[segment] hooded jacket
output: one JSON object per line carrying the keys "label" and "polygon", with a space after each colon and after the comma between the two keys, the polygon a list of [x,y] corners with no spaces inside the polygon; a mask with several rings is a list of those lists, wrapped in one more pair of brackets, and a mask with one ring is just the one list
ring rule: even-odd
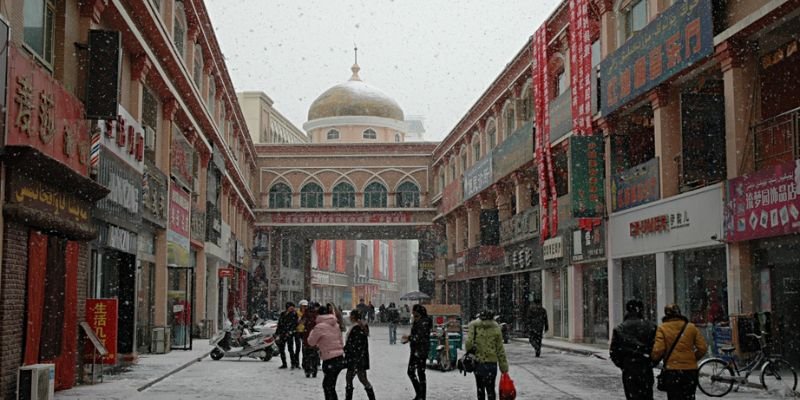
{"label": "hooded jacket", "polygon": [[308,344],[314,347],[318,347],[320,351],[320,359],[327,360],[341,356],[344,354],[343,348],[342,335],[337,322],[335,315],[331,314],[317,316],[316,324],[308,338]]}
{"label": "hooded jacket", "polygon": [[707,344],[704,337],[699,331],[694,324],[690,323],[685,317],[680,316],[678,317],[665,317],[662,324],[658,327],[652,352],[651,357],[654,361],[660,361],[671,347],[684,325],[688,323],[684,332],[669,358],[665,368],[675,370],[695,370],[698,368],[697,361],[701,359],[707,352]]}
{"label": "hooded jacket", "polygon": [[534,333],[538,335],[549,330],[548,321],[547,310],[540,306],[532,306],[527,310],[526,320],[527,328],[529,332]]}
{"label": "hooded jacket", "polygon": [[468,326],[468,336],[465,345],[465,349],[470,349],[475,348],[475,356],[480,363],[495,363],[499,364],[501,372],[507,372],[509,367],[504,348],[502,333],[500,326],[493,320],[485,320],[479,319],[471,322]]}

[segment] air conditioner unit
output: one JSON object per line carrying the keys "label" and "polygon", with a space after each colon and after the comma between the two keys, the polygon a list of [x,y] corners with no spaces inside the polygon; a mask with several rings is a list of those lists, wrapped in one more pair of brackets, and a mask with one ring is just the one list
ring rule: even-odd
{"label": "air conditioner unit", "polygon": [[153,128],[149,127],[150,126],[145,126],[145,149],[148,150],[155,150],[155,144],[156,134]]}
{"label": "air conditioner unit", "polygon": [[17,400],[49,400],[54,399],[55,375],[55,364],[34,364],[20,367],[18,371],[17,390]]}
{"label": "air conditioner unit", "polygon": [[166,347],[170,346],[165,337],[165,327],[157,327],[153,328],[151,338],[151,352],[155,354],[164,354],[166,351]]}

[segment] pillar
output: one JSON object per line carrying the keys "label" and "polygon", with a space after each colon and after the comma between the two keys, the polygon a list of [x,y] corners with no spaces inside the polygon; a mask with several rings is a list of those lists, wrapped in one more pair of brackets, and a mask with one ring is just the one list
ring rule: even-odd
{"label": "pillar", "polygon": [[[727,178],[734,178],[754,169],[752,148],[748,149],[749,143],[750,119],[741,116],[761,114],[757,108],[754,113],[753,107],[758,107],[759,102],[751,100],[758,84],[758,69],[757,62],[752,55],[756,53],[745,43],[739,43],[727,40],[716,47],[716,56],[719,60],[723,76],[725,107],[726,149],[727,159]],[[750,242],[737,242],[728,244],[728,263],[727,274],[728,296],[728,310],[729,314],[754,312],[757,308],[753,296],[752,274],[754,270]]]}
{"label": "pillar", "polygon": [[479,202],[473,200],[466,204],[467,212],[467,228],[468,232],[467,245],[468,248],[473,248],[480,245],[480,206]]}
{"label": "pillar", "polygon": [[531,199],[530,182],[524,173],[516,172],[512,175],[513,182],[514,180],[517,211],[518,214],[532,207],[531,204]]}
{"label": "pillar", "polygon": [[512,217],[512,213],[509,194],[505,186],[500,184],[496,184],[491,187],[496,192],[496,198],[495,203],[498,210],[498,215],[500,223],[501,222],[508,220]]}
{"label": "pillar", "polygon": [[[196,248],[195,278],[194,309],[193,317],[195,324],[201,327],[201,332],[205,320],[209,319],[206,312],[207,292],[207,288],[205,284],[207,273],[205,248]],[[208,166],[211,156],[210,150],[201,151],[200,159],[200,163],[197,180],[199,180],[197,205],[199,211],[206,212]],[[205,237],[199,240],[204,241]]]}
{"label": "pillar", "polygon": [[616,15],[613,9],[613,0],[598,0],[597,3],[600,16],[601,32],[600,30],[601,59],[603,59],[617,49],[617,31]]}
{"label": "pillar", "polygon": [[[624,317],[623,283],[622,280],[622,265],[621,260],[608,258],[608,274],[609,314],[609,335],[613,328],[622,322]],[[608,238],[609,242],[612,240],[610,236]]]}
{"label": "pillar", "polygon": [[657,300],[657,316],[659,321],[664,315],[663,310],[666,305],[674,303],[675,299],[674,292],[674,268],[673,257],[671,253],[656,253],[656,280],[657,292],[656,296]]}
{"label": "pillar", "polygon": [[655,156],[659,158],[660,170],[660,179],[661,199],[678,195],[680,182],[680,157],[682,153],[680,102],[678,91],[662,85],[651,92],[649,96],[654,115]]}
{"label": "pillar", "polygon": [[[167,299],[168,283],[167,258],[167,242],[165,230],[158,230],[155,235],[155,275],[154,304],[155,308],[154,313],[154,326],[161,327],[168,325]],[[170,171],[170,150],[172,139],[172,133],[178,107],[177,101],[173,98],[164,101],[161,125],[162,129],[157,136],[157,143],[156,166],[163,172],[169,175]],[[168,180],[168,190],[171,183]]]}
{"label": "pillar", "polygon": [[446,217],[445,230],[445,234],[447,245],[447,258],[451,259],[455,257],[456,249],[455,245],[456,241],[456,232],[455,221],[452,215]]}
{"label": "pillar", "polygon": [[573,342],[579,342],[583,341],[584,335],[583,329],[584,325],[583,322],[584,318],[583,307],[583,277],[581,265],[571,265],[567,267],[567,279],[569,303],[569,320],[568,324],[569,328],[569,340]]}
{"label": "pillar", "polygon": [[457,254],[465,250],[466,228],[466,219],[463,210],[459,209],[454,213],[455,221],[455,250]]}
{"label": "pillar", "polygon": [[553,298],[554,293],[553,290],[553,281],[552,272],[555,270],[542,270],[542,306],[547,312],[549,330],[544,335],[549,338],[553,337],[554,329],[555,326],[554,321]]}

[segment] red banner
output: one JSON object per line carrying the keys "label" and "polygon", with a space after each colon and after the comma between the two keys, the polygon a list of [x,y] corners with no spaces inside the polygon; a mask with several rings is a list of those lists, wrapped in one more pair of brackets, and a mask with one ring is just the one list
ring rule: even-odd
{"label": "red banner", "polygon": [[800,172],[800,160],[795,160],[788,163],[766,168],[751,174],[729,180],[726,187],[725,227],[726,239],[733,242],[785,235],[800,232]]}
{"label": "red banner", "polygon": [[34,147],[46,155],[61,162],[81,175],[88,176],[89,160],[91,141],[87,122],[84,118],[84,110],[81,102],[63,87],[48,73],[37,65],[33,59],[23,53],[13,45],[9,45],[8,108],[8,117],[6,145],[22,145]]}
{"label": "red banner", "polygon": [[548,108],[551,88],[550,81],[548,74],[546,24],[544,24],[535,32],[533,46],[534,59],[533,66],[533,86],[535,103],[536,125],[536,144],[535,157],[537,161],[541,217],[541,228],[540,241],[556,235],[558,228],[558,216],[557,193],[555,184],[550,141],[550,124]]}
{"label": "red banner", "polygon": [[[118,313],[118,299],[86,299],[86,320],[98,338],[108,350],[108,354],[102,358],[102,363],[112,365],[116,364],[117,358]],[[91,343],[87,343],[88,350],[85,354],[92,354]]]}
{"label": "red banner", "polygon": [[414,218],[410,212],[373,212],[369,213],[359,212],[344,212],[281,212],[272,214],[271,219],[271,223],[284,224],[349,224],[377,224],[406,223],[413,222]]}
{"label": "red banner", "polygon": [[592,126],[591,103],[591,33],[589,15],[589,0],[569,0],[569,19],[570,73],[572,96],[571,107],[574,124],[573,129],[576,136],[592,135]]}

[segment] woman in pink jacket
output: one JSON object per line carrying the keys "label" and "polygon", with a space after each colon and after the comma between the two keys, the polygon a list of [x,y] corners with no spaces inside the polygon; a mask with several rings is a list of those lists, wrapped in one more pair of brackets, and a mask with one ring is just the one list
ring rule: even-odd
{"label": "woman in pink jacket", "polygon": [[324,375],[323,382],[323,387],[324,395],[326,400],[339,400],[335,389],[339,373],[346,367],[344,355],[342,335],[340,329],[336,316],[329,307],[321,305],[315,326],[308,337],[308,345],[319,348],[320,357],[323,361],[322,366],[322,370]]}

